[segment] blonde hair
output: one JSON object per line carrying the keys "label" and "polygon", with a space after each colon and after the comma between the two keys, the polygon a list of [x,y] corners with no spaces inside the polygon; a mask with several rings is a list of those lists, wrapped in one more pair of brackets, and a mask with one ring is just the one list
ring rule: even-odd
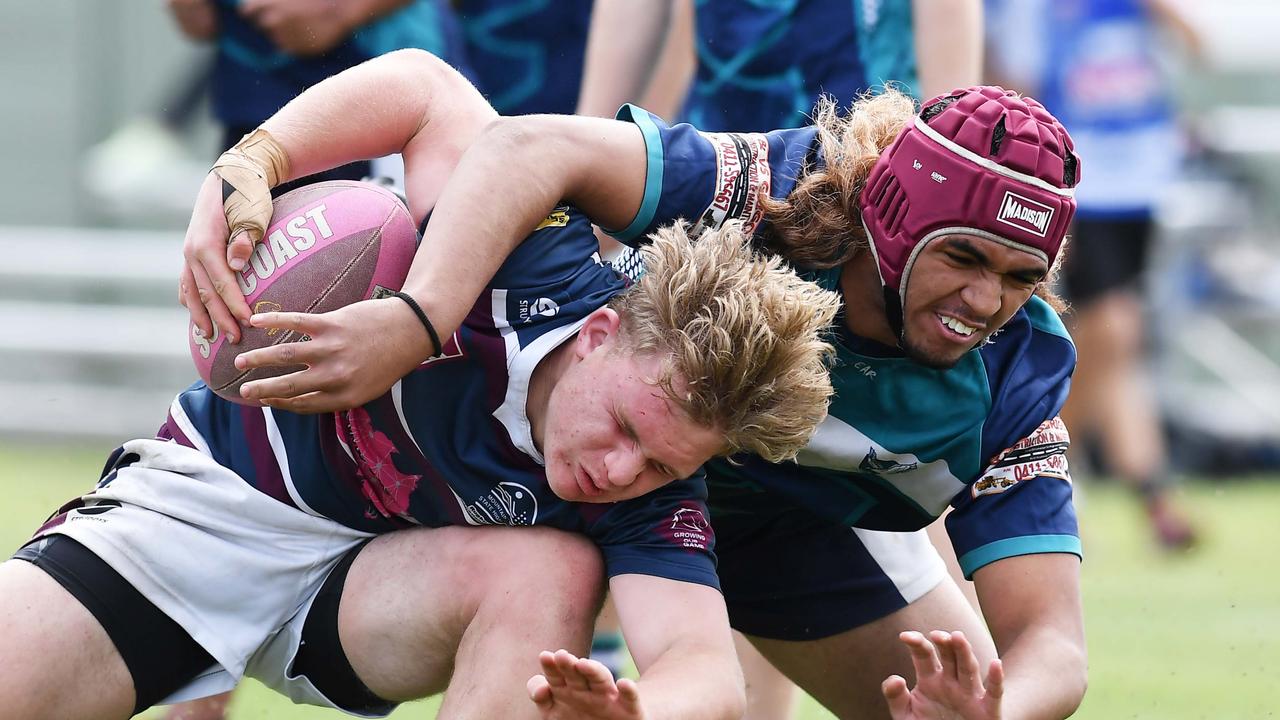
{"label": "blonde hair", "polygon": [[[773,199],[762,193],[765,220],[760,231],[764,246],[800,267],[827,268],[843,264],[868,247],[869,241],[862,225],[858,200],[873,166],[904,128],[913,122],[917,112],[914,99],[892,87],[887,87],[881,94],[862,94],[843,116],[830,96],[822,96],[812,114],[824,158],[823,167],[807,167],[791,193],[784,199]],[[1067,306],[1051,289],[1065,251],[1065,245],[1050,275],[1036,287],[1035,293],[1061,314]]]}
{"label": "blonde hair", "polygon": [[774,462],[793,458],[808,441],[826,414],[832,387],[825,362],[834,350],[824,337],[839,307],[839,296],[799,277],[778,258],[754,253],[738,222],[730,222],[718,230],[705,232],[693,243],[683,222],[656,232],[643,250],[645,273],[636,285],[610,302],[623,320],[620,347],[633,352],[671,355],[661,377],[652,380],[698,424],[722,430],[725,440],[724,455],[747,451]]}

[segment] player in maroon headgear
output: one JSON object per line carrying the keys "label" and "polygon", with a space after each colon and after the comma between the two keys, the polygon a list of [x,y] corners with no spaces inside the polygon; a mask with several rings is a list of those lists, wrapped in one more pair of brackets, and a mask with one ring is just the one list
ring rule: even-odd
{"label": "player in maroon headgear", "polygon": [[[795,463],[774,464],[748,456],[707,466],[722,585],[733,623],[783,672],[841,717],[1062,718],[1075,711],[1086,688],[1086,657],[1079,587],[1080,547],[1065,456],[1069,438],[1057,415],[1067,393],[1075,356],[1048,284],[1061,253],[1080,169],[1066,130],[1036,102],[993,87],[966,88],[926,103],[919,115],[909,98],[892,91],[857,101],[845,118],[820,105],[812,127],[766,133],[704,133],[625,106],[618,121],[554,116],[463,118],[439,84],[450,74],[429,56],[402,54],[377,60],[327,82],[263,125],[278,153],[312,169],[364,152],[404,146],[412,207],[436,206],[406,287],[444,333],[455,326],[492,268],[556,204],[569,201],[623,242],[638,243],[655,228],[681,216],[704,230],[737,218],[757,239],[844,297],[831,376],[837,392],[827,420]],[[308,371],[246,386],[248,394],[282,408],[317,411],[359,402],[434,351],[411,312],[395,303],[372,301],[329,314],[305,350]],[[188,236],[189,282],[206,274],[214,283],[249,247],[237,237],[229,249],[219,177],[202,190]],[[947,524],[962,570],[975,582],[985,618],[976,617],[919,529],[952,506]],[[199,323],[250,318],[234,294],[203,306],[189,284],[186,303]],[[464,151],[444,193],[411,185],[422,169]],[[248,354],[254,365],[281,362],[271,349]]]}

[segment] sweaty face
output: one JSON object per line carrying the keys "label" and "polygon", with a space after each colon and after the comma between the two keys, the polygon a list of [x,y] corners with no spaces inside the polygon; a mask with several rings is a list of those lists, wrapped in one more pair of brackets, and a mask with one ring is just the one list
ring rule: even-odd
{"label": "sweaty face", "polygon": [[721,432],[695,424],[684,412],[668,400],[661,388],[650,381],[659,376],[663,364],[655,357],[601,349],[590,354],[567,370],[553,389],[548,401],[543,449],[548,480],[552,491],[565,500],[596,503],[613,502],[640,496],[670,482],[691,475],[723,446]]}
{"label": "sweaty face", "polygon": [[1045,261],[1036,256],[989,239],[972,235],[945,235],[932,241],[919,254],[909,276],[904,304],[902,348],[912,360],[941,370],[953,366],[968,352],[1005,324],[1019,308],[1029,300],[1037,284],[1049,272]]}

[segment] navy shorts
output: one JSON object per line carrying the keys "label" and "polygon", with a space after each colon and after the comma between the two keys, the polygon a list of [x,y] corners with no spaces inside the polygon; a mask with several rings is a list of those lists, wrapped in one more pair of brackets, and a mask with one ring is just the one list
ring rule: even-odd
{"label": "navy shorts", "polygon": [[1078,306],[1086,306],[1092,301],[1107,293],[1117,290],[1135,288],[1147,263],[1154,225],[1150,217],[1100,218],[1077,218],[1074,224],[1069,248],[1065,257],[1062,278],[1063,289],[1068,300]]}
{"label": "navy shorts", "polygon": [[910,604],[938,585],[946,575],[945,565],[923,530],[897,533],[854,529],[817,516],[767,491],[712,485],[711,510],[717,545],[718,571],[733,627],[746,634],[770,639],[794,641],[814,640],[835,635],[880,619]]}

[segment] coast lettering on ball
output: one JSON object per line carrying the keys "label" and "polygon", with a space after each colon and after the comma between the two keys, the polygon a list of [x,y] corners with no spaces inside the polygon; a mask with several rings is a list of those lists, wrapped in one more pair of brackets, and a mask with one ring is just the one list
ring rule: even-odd
{"label": "coast lettering on ball", "polygon": [[[349,181],[325,181],[294,190],[274,200],[272,221],[236,279],[252,312],[296,312],[323,313],[401,288],[419,243],[416,226],[404,203],[391,191],[371,183]],[[241,403],[249,403],[238,395],[241,384],[302,369],[283,367],[240,371],[233,364],[239,352],[308,339],[300,333],[279,329],[245,328],[241,342],[232,346],[216,328],[212,337],[205,337],[192,322],[188,334],[190,350],[200,377],[221,397]]]}

